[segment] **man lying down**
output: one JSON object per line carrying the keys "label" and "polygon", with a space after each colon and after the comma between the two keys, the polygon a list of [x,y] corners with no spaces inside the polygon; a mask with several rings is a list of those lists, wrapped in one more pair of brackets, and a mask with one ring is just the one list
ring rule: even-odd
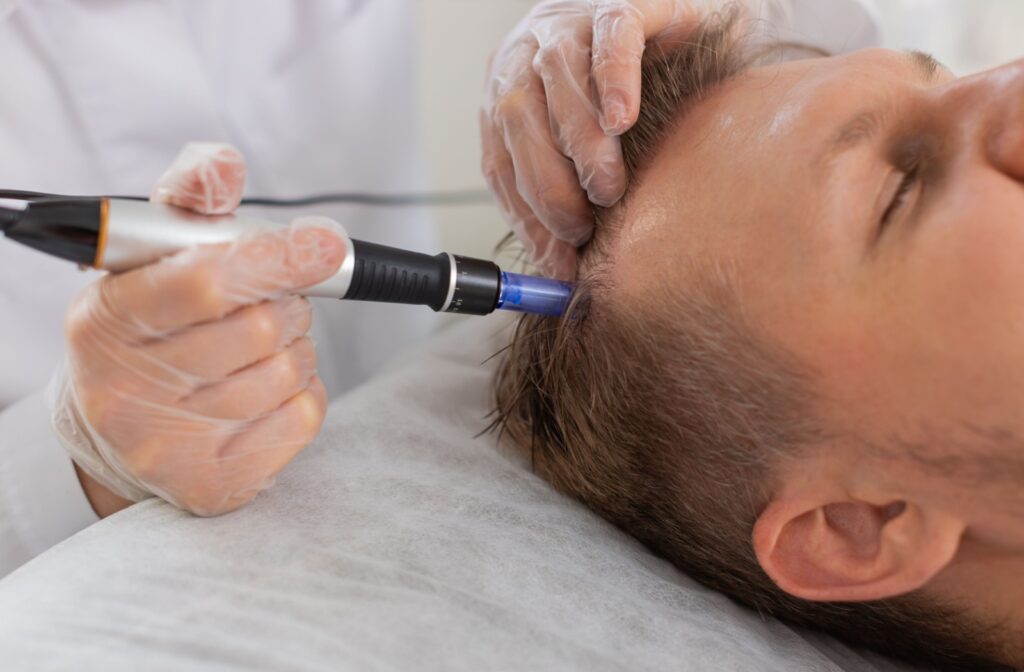
{"label": "man lying down", "polygon": [[653,47],[645,58],[643,107],[639,124],[622,139],[631,187],[621,204],[598,213],[598,233],[580,253],[577,295],[569,317],[559,322],[523,318],[496,382],[500,428],[532,455],[538,471],[708,585],[765,613],[920,663],[979,670],[992,661],[1024,667],[1024,242],[1024,61],[959,81],[929,56],[879,50],[758,67],[735,15],[710,18],[685,43]]}

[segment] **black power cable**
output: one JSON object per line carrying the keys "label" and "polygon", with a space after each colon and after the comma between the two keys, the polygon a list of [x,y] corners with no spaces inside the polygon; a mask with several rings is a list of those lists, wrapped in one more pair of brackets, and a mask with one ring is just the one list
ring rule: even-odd
{"label": "black power cable", "polygon": [[[282,207],[295,208],[329,204],[341,204],[360,205],[372,207],[458,207],[490,204],[494,200],[487,190],[465,190],[442,192],[379,194],[358,192],[343,192],[319,194],[293,198],[276,198],[254,197],[242,199],[241,206]],[[78,196],[60,195],[29,191],[0,189],[0,198],[5,198],[34,201],[55,198],[82,198]],[[111,196],[118,199],[144,201],[149,199],[141,196]]]}

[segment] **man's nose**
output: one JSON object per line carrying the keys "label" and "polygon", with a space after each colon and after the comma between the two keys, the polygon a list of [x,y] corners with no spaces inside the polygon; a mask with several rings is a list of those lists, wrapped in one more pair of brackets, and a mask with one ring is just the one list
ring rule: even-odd
{"label": "man's nose", "polygon": [[973,132],[987,160],[997,169],[1016,180],[1024,182],[1024,59],[993,69],[962,81],[971,100],[967,108],[975,111],[976,116],[966,122],[974,126]]}

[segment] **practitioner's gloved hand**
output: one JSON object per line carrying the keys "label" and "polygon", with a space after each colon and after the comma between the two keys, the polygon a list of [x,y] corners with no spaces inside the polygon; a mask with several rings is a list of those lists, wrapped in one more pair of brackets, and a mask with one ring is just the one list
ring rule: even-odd
{"label": "practitioner's gloved hand", "polygon": [[240,151],[228,144],[207,142],[193,142],[185,145],[171,165],[158,180],[151,191],[150,200],[154,202],[167,203],[207,215],[227,214],[233,212],[241,203],[247,172],[246,162]]}
{"label": "practitioner's gloved hand", "polygon": [[[66,369],[53,381],[54,423],[59,436],[82,471],[87,495],[97,482],[126,500],[135,501],[154,494],[199,515],[216,515],[240,507],[273,482],[274,476],[317,435],[325,413],[327,395],[316,373],[316,352],[307,334],[311,323],[311,305],[290,291],[317,283],[336,272],[345,253],[339,225],[329,219],[300,219],[278,233],[262,233],[236,243],[196,248],[122,275],[109,275],[91,285],[71,307],[65,320],[69,351]],[[187,149],[153,192],[160,199],[206,211],[226,211],[240,199],[245,164],[233,149],[209,145]]]}
{"label": "practitioner's gloved hand", "polygon": [[710,3],[693,0],[548,0],[537,5],[501,45],[492,58],[481,118],[484,172],[514,233],[522,240],[531,259],[546,273],[567,280],[575,270],[576,248],[591,238],[594,221],[591,205],[612,206],[624,193],[626,181],[618,136],[633,126],[640,112],[641,60],[647,40],[694,26]]}

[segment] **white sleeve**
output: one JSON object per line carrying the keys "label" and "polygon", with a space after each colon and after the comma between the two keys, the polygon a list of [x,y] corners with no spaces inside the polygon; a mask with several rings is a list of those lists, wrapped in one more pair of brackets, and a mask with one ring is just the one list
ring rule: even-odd
{"label": "white sleeve", "polygon": [[774,37],[784,42],[792,42],[820,49],[832,54],[839,54],[879,46],[881,41],[881,23],[875,0],[747,0],[755,14],[771,23]]}
{"label": "white sleeve", "polygon": [[98,520],[82,489],[70,459],[51,429],[50,414],[42,392],[15,403],[0,412],[0,577],[9,573],[28,560]]}
{"label": "white sleeve", "polygon": [[6,16],[12,12],[15,6],[19,0],[0,0],[0,21],[7,17]]}

